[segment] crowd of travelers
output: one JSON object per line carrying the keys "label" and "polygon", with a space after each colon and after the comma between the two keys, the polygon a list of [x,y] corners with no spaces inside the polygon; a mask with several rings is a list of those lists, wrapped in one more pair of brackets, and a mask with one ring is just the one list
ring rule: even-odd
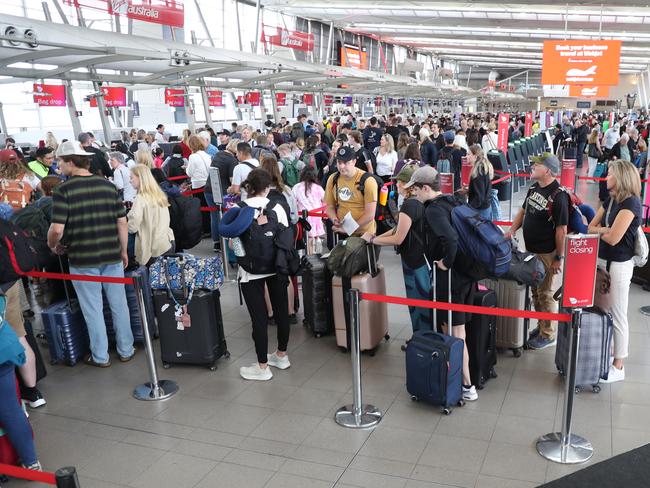
{"label": "crowd of travelers", "polygon": [[[401,258],[407,297],[432,300],[431,272],[436,273],[438,283],[445,283],[447,271],[452,273],[451,290],[439,287],[438,300],[450,292],[454,303],[471,304],[477,280],[467,269],[472,266],[459,249],[458,236],[451,223],[450,197],[442,194],[439,173],[453,173],[453,190],[486,220],[499,219],[497,193],[492,183],[498,176],[487,155],[498,147],[496,114],[380,115],[366,119],[350,114],[313,121],[303,114],[293,123],[285,119],[266,123],[262,130],[236,123],[216,132],[209,126],[171,138],[161,123],[154,131],[132,129],[116,140],[101,142],[87,132],[59,143],[51,131],[32,153],[26,154],[11,137],[0,152],[0,205],[3,220],[29,214],[30,231],[43,251],[45,270],[60,271],[59,256],[64,256],[65,269],[80,275],[123,277],[125,268],[135,263],[148,266],[159,256],[193,247],[197,242],[190,235],[208,238],[231,266],[238,262],[237,240],[222,240],[222,214],[214,208],[249,210],[260,226],[275,218],[278,228],[295,226],[304,211],[322,210],[327,218],[309,216],[308,252],[316,252],[332,244],[332,234],[347,235],[344,220],[351,218],[357,223],[352,234],[378,246],[394,246]],[[630,338],[627,311],[635,236],[642,219],[641,182],[648,162],[648,123],[641,118],[617,116],[611,124],[607,114],[572,114],[550,129],[553,149],[531,161],[531,185],[505,236],[512,237],[522,228],[524,247],[542,260],[547,278],[532,290],[535,310],[553,312],[558,308],[553,296],[560,282],[571,209],[571,196],[559,186],[560,161],[554,154],[573,142],[582,174],[603,176],[598,195],[602,204],[588,224],[589,232],[601,235],[600,264],[611,273],[614,331],[613,361],[607,382],[624,380]],[[0,421],[26,468],[40,469],[30,429],[20,405],[13,400],[15,367],[21,380],[20,396],[31,409],[46,404],[37,387],[34,353],[25,339],[24,321],[30,317],[26,279],[1,284],[0,309]],[[248,380],[271,380],[273,367],[282,370],[290,367],[288,348],[291,324],[297,323],[293,294],[298,291],[290,277],[276,272],[250,272],[239,265],[237,277],[251,320],[257,361],[239,371]],[[129,362],[135,354],[124,287],[81,281],[72,282],[89,331],[91,352],[85,359],[86,364],[102,368],[111,366],[101,295],[103,289],[112,313],[119,362]],[[387,229],[377,221],[378,200],[385,184],[390,185],[396,206],[396,226]],[[530,348],[541,349],[554,345],[557,326],[542,319],[530,335]],[[446,313],[439,313],[438,324],[464,340],[468,313],[454,312],[449,325]],[[432,329],[432,310],[410,307],[412,330]],[[463,399],[478,400],[476,385],[471,384],[466,347],[463,364]],[[519,114],[511,115],[508,139],[514,142],[524,135],[525,118]],[[277,325],[277,350],[268,354],[268,323]],[[468,183],[462,184],[461,168],[464,158],[472,167]],[[211,168],[218,168],[219,181],[211,181]],[[540,132],[540,120],[533,121],[533,133]]]}

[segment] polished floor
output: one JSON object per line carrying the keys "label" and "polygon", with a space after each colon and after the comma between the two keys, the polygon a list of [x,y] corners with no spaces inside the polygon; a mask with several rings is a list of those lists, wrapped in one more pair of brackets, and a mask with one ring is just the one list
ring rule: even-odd
{"label": "polished floor", "polygon": [[[270,382],[247,382],[239,377],[239,367],[255,361],[248,313],[239,304],[236,286],[228,283],[223,289],[222,308],[231,359],[220,359],[217,371],[196,367],[159,368],[161,378],[177,380],[181,391],[172,399],[156,403],[141,402],[130,397],[134,386],[148,379],[144,353],[140,349],[134,361],[122,364],[115,360],[112,367],[104,370],[81,365],[74,367],[50,367],[48,377],[39,385],[48,402],[46,406],[30,412],[40,459],[47,470],[70,465],[78,469],[82,488],[132,487],[136,488],[189,487],[204,488],[432,488],[455,487],[478,488],[531,488],[579,469],[545,461],[534,449],[537,436],[561,429],[563,383],[554,366],[554,347],[541,351],[526,351],[519,359],[508,353],[499,354],[496,379],[490,380],[477,401],[444,416],[439,409],[411,401],[404,387],[404,355],[399,346],[411,335],[407,308],[389,305],[391,341],[382,344],[374,357],[362,356],[363,398],[385,412],[382,422],[371,432],[343,429],[332,420],[335,410],[352,399],[350,357],[338,350],[332,337],[316,339],[301,324],[292,326],[289,350],[292,366],[287,371],[276,371]],[[593,463],[650,442],[650,321],[639,313],[639,307],[648,304],[649,293],[632,284],[629,311],[631,333],[626,382],[602,386],[601,393],[582,392],[575,400],[574,431],[594,443]],[[388,269],[388,294],[405,296],[399,260],[389,249],[381,255],[381,263]],[[9,487],[39,486],[12,480]],[[208,255],[207,243],[196,252]]]}

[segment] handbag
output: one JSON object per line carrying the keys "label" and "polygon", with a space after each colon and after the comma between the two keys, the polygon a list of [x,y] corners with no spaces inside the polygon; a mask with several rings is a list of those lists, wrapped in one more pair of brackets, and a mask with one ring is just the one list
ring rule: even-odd
{"label": "handbag", "polygon": [[601,311],[603,313],[610,313],[613,303],[613,296],[611,292],[611,278],[609,272],[601,267],[598,267],[596,273],[596,277],[594,299],[594,307]]}
{"label": "handbag", "polygon": [[0,365],[8,362],[13,364],[16,366],[22,366],[26,361],[25,349],[20,343],[17,336],[9,324],[4,318],[4,314],[6,305],[6,296],[0,296]]}
{"label": "handbag", "polygon": [[222,262],[220,255],[210,258],[199,258],[186,253],[158,257],[150,269],[150,284],[152,289],[166,289],[170,291],[188,291],[191,296],[194,289],[217,290],[223,285],[224,278]]}
{"label": "handbag", "polygon": [[[643,231],[641,226],[638,226],[635,236],[634,253],[632,260],[635,267],[641,267],[645,266],[648,260],[649,248],[647,237]],[[613,197],[609,203],[608,208],[606,212],[605,219],[606,226],[609,227],[609,217],[613,203]]]}

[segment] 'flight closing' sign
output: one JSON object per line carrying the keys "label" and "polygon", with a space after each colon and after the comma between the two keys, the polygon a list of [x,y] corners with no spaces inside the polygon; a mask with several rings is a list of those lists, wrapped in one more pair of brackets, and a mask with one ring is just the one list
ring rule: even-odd
{"label": "'flight closing' sign", "polygon": [[613,40],[573,40],[571,41],[544,41],[542,73],[542,84],[549,85],[617,85],[619,80],[619,69],[621,46],[621,41]]}

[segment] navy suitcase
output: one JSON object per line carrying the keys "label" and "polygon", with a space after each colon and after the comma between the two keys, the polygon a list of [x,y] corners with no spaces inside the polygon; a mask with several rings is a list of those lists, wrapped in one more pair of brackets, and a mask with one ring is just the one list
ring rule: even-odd
{"label": "navy suitcase", "polygon": [[[413,401],[421,400],[436,405],[442,406],[445,414],[450,415],[453,406],[465,404],[462,398],[462,370],[464,347],[464,340],[437,332],[425,330],[420,330],[415,332],[406,347],[406,382],[407,390]],[[447,287],[448,293],[448,302],[451,303],[451,272],[449,270]],[[436,297],[436,270],[432,274],[432,288]],[[435,309],[433,315],[434,329],[438,329],[437,317],[438,313]],[[447,312],[447,322],[451,323],[451,312]]]}
{"label": "navy suitcase", "polygon": [[451,407],[461,403],[462,393],[462,378],[463,340],[432,331],[419,330],[414,333],[406,348],[406,387],[413,400],[421,400],[436,405],[442,406],[446,414],[451,413]]}
{"label": "navy suitcase", "polygon": [[[153,295],[149,280],[148,272],[146,266],[141,266],[133,270],[125,270],[125,277],[129,278],[142,277],[143,294],[145,303],[145,311],[149,328],[150,337],[153,338],[157,336],[157,332],[155,324],[155,318],[153,302]],[[135,343],[136,342],[144,343],[144,339],[142,325],[142,321],[140,315],[138,301],[134,285],[124,285],[130,317],[130,322]],[[112,316],[108,302],[103,293],[103,309],[109,343],[115,343],[115,332],[113,328],[113,323]]]}
{"label": "navy suitcase", "polygon": [[[488,379],[498,377],[494,367],[497,363],[496,342],[496,317],[491,315],[477,314],[472,314],[472,318],[466,325],[466,339],[469,357],[469,367],[472,384],[478,389],[483,389],[484,385]],[[496,293],[491,290],[479,290],[474,293],[474,305],[488,307],[496,307],[497,300]]]}
{"label": "navy suitcase", "polygon": [[[189,364],[208,365],[211,370],[215,370],[217,360],[222,356],[229,358],[230,354],[227,350],[220,304],[220,291],[195,290],[187,307],[187,311],[190,317],[190,327],[185,327],[175,319],[175,302],[169,295],[167,290],[155,290],[153,297],[156,316],[158,323],[162,362],[165,368],[169,368],[171,364]],[[185,300],[180,296],[173,295],[177,302],[185,305]]]}
{"label": "navy suitcase", "polygon": [[55,303],[42,310],[41,315],[50,354],[50,360],[52,364],[66,364],[72,367],[89,353],[89,338],[87,328],[79,305],[75,302],[62,301]]}

